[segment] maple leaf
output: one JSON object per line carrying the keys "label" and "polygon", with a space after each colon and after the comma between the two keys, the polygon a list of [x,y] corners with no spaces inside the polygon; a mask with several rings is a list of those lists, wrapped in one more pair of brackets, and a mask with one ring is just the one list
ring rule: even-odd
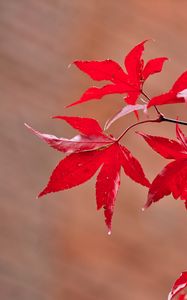
{"label": "maple leaf", "polygon": [[122,167],[126,175],[136,182],[149,188],[150,184],[146,178],[142,168],[135,156],[134,158],[127,148],[119,144],[117,140],[104,134],[100,126],[96,120],[88,118],[71,117],[63,116],[58,116],[57,118],[63,119],[76,129],[78,129],[83,135],[78,142],[62,138],[58,138],[52,135],[43,134],[26,125],[31,131],[54,148],[63,152],[73,152],[62,160],[61,160],[54,170],[47,185],[39,195],[40,197],[49,193],[69,189],[85,182],[91,178],[95,174],[98,169],[100,169],[96,181],[96,200],[98,209],[104,207],[105,221],[110,233],[115,202],[120,183],[120,169]]}
{"label": "maple leaf", "polygon": [[178,296],[177,300],[183,300],[187,299],[187,294],[183,293],[181,293],[181,291],[185,290],[183,289],[187,287],[187,272],[182,272],[179,277],[175,282],[168,296],[168,300],[172,300],[177,294]]}
{"label": "maple leaf", "polygon": [[101,128],[96,120],[89,118],[72,117],[62,116],[56,116],[52,118],[61,119],[65,121],[70,124],[73,128],[78,129],[82,134],[77,135],[71,139],[59,138],[53,135],[45,134],[33,129],[27,124],[24,125],[29,129],[36,135],[41,139],[48,143],[52,147],[62,152],[66,153],[70,153],[97,149],[108,144],[112,144],[113,140],[108,136],[104,135]]}
{"label": "maple leaf", "polygon": [[144,41],[134,47],[125,58],[124,62],[127,73],[126,74],[118,63],[110,59],[102,61],[75,61],[74,63],[80,70],[84,72],[88,75],[94,80],[99,81],[106,80],[112,82],[102,87],[92,87],[86,90],[79,100],[67,106],[68,107],[95,99],[99,100],[104,96],[110,94],[128,94],[124,97],[124,101],[129,104],[135,104],[142,90],[143,85],[146,79],[151,75],[158,72],[161,72],[164,63],[167,59],[166,57],[162,57],[150,60],[147,63],[144,68],[144,62],[141,57],[144,50],[144,45],[146,41]]}
{"label": "maple leaf", "polygon": [[174,161],[165,166],[161,172],[156,176],[151,185],[149,189],[147,203],[145,204],[145,208],[149,207],[153,202],[157,202],[162,198],[167,195],[172,194],[174,198],[184,200],[187,209],[187,139],[181,130],[178,124],[176,124],[176,134],[178,141],[173,140],[157,136],[153,136],[143,133],[138,132],[144,139],[152,149],[167,159],[174,159]]}
{"label": "maple leaf", "polygon": [[148,108],[152,106],[159,105],[167,104],[182,103],[186,102],[187,94],[187,71],[181,75],[173,85],[169,92],[163,94],[152,98],[149,102],[147,106]]}

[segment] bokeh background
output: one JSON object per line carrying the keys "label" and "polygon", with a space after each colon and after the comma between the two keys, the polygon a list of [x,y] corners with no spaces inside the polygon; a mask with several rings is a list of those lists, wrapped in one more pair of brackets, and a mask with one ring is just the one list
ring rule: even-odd
{"label": "bokeh background", "polygon": [[[165,300],[173,282],[180,272],[187,268],[186,253],[187,249],[186,228],[187,216],[182,201],[175,201],[169,196],[143,213],[141,209],[146,200],[146,189],[132,182],[122,174],[121,188],[117,198],[111,237],[107,235],[102,211],[96,212],[94,184],[95,178],[79,187],[36,200],[36,196],[44,187],[52,170],[63,155],[52,149],[32,135],[23,125],[25,121],[38,130],[66,137],[72,137],[75,133],[64,121],[50,119],[52,115],[63,114],[95,117],[104,125],[105,121],[123,106],[122,97],[114,95],[105,97],[103,101],[94,101],[67,109],[63,108],[68,104],[78,99],[83,91],[94,82],[73,66],[67,67],[75,59],[99,60],[110,58],[123,64],[124,55],[136,44],[147,38],[156,39],[146,44],[145,59],[167,55],[170,59],[161,75],[152,76],[146,86],[147,93],[151,96],[167,91],[175,80],[187,67],[187,2],[183,0],[121,0],[115,1],[107,0],[0,0],[0,125],[1,154],[0,159],[0,187],[1,191],[0,208],[0,299],[5,300],[131,300]],[[149,148],[132,130],[122,141],[142,163],[148,177],[152,179],[167,162]],[[137,129],[153,134],[174,137],[176,127],[170,123],[151,126],[147,124]],[[168,117],[177,117],[187,120],[185,104],[161,107]],[[136,121],[133,114],[118,121],[111,127],[110,132],[117,136],[130,124]],[[183,127],[184,131],[187,135],[187,128]]]}

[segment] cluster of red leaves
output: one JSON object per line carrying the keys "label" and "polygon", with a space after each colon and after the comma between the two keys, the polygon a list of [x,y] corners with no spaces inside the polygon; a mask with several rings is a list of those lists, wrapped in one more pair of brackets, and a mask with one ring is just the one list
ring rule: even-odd
{"label": "cluster of red leaves", "polygon": [[[126,174],[135,181],[145,186],[149,187],[148,198],[145,208],[159,200],[164,196],[172,193],[175,199],[179,197],[184,200],[187,207],[187,139],[177,125],[176,129],[178,142],[163,138],[140,133],[145,140],[153,149],[164,157],[170,159],[174,159],[174,161],[167,165],[156,177],[150,185],[144,174],[140,164],[125,147],[119,144],[118,140],[105,134],[96,120],[89,118],[60,116],[56,117],[64,120],[82,133],[69,140],[64,138],[58,138],[55,136],[41,133],[30,128],[34,133],[45,141],[52,147],[62,152],[71,154],[61,161],[52,174],[49,182],[46,188],[40,193],[40,197],[48,193],[72,188],[88,180],[100,169],[97,179],[96,186],[97,209],[104,207],[106,223],[110,231],[115,200],[120,183],[120,168],[122,166]],[[93,79],[97,81],[105,80],[112,82],[100,88],[96,87],[89,88],[82,96],[79,100],[69,105],[70,106],[85,102],[94,99],[101,99],[104,95],[117,93],[126,94],[124,99],[128,105],[124,108],[105,124],[107,128],[116,120],[120,117],[132,112],[140,109],[145,110],[153,105],[180,102],[185,102],[187,91],[187,72],[183,73],[173,86],[169,92],[163,95],[152,98],[147,105],[143,104],[135,104],[140,94],[145,95],[143,91],[143,86],[146,79],[151,75],[161,71],[164,63],[167,59],[166,56],[149,60],[145,65],[142,57],[145,41],[143,41],[132,49],[124,59],[126,73],[118,63],[112,60],[96,61],[75,61],[74,64]]]}
{"label": "cluster of red leaves", "polygon": [[109,234],[111,231],[111,223],[116,197],[120,184],[120,169],[122,167],[126,175],[136,182],[148,187],[150,185],[144,174],[141,166],[137,159],[131,154],[127,148],[119,144],[117,140],[105,134],[96,120],[89,118],[58,116],[57,118],[64,120],[74,128],[80,131],[82,133],[76,136],[72,139],[58,138],[55,136],[41,133],[33,129],[27,125],[37,136],[49,144],[50,146],[59,151],[71,154],[61,161],[54,170],[47,186],[39,195],[40,197],[46,194],[72,188],[85,182],[91,178],[95,174],[98,169],[100,169],[96,181],[96,193],[97,209],[104,208],[105,220],[109,230]]}
{"label": "cluster of red leaves", "polygon": [[175,282],[171,290],[171,291],[168,296],[168,300],[171,300],[175,298],[177,300],[186,300],[187,298],[187,293],[184,292],[184,290],[187,286],[187,272],[182,272],[180,276]]}
{"label": "cluster of red leaves", "polygon": [[[26,125],[32,132],[47,143],[56,150],[69,154],[56,167],[52,173],[49,181],[47,185],[39,195],[40,197],[49,193],[69,189],[87,181],[98,171],[96,182],[96,195],[97,209],[104,208],[105,221],[110,234],[115,202],[120,183],[120,169],[122,168],[126,175],[136,182],[149,188],[148,197],[145,208],[149,207],[153,202],[157,202],[165,196],[172,194],[174,198],[183,200],[187,209],[187,138],[177,124],[176,127],[176,133],[177,141],[158,136],[153,136],[140,132],[139,133],[151,148],[162,156],[167,159],[173,159],[173,161],[166,165],[150,185],[138,160],[132,155],[128,149],[119,143],[120,138],[131,128],[137,124],[131,126],[117,139],[104,133],[101,127],[95,119],[63,116],[57,116],[56,118],[64,120],[81,133],[71,139],[59,138],[53,135],[45,134],[35,130]],[[143,41],[132,49],[125,58],[124,62],[126,73],[118,63],[112,60],[96,61],[75,61],[74,64],[82,71],[91,77],[94,81],[109,81],[110,83],[100,87],[93,86],[85,91],[79,100],[67,106],[68,107],[95,99],[99,100],[105,96],[111,94],[124,94],[124,100],[127,104],[121,111],[116,114],[106,123],[105,128],[108,128],[113,122],[131,112],[135,112],[137,116],[137,110],[143,110],[147,113],[147,109],[153,106],[158,105],[187,102],[187,71],[181,75],[168,92],[150,99],[146,95],[143,90],[144,83],[149,76],[162,71],[163,65],[167,58],[161,57],[149,60],[145,65],[142,56],[144,49],[144,44],[148,41]],[[187,295],[184,290],[187,286],[187,272],[183,272],[174,284],[167,300],[187,300]],[[145,99],[150,101],[146,104],[136,104],[141,94]],[[159,122],[163,118],[158,118],[154,122]]]}

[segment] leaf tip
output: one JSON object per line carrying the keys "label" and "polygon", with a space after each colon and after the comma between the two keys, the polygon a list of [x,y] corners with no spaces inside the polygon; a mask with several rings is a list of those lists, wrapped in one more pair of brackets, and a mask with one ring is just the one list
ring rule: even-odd
{"label": "leaf tip", "polygon": [[156,42],[156,39],[150,38],[145,39],[142,43],[143,45],[148,42]]}
{"label": "leaf tip", "polygon": [[145,134],[139,131],[135,131],[135,133],[141,136],[145,136],[143,135]]}
{"label": "leaf tip", "polygon": [[168,296],[168,299],[166,300],[171,300],[172,298],[172,293],[170,292]]}
{"label": "leaf tip", "polygon": [[109,120],[107,120],[104,126],[104,131],[108,129],[110,126]]}
{"label": "leaf tip", "polygon": [[185,204],[185,207],[187,211],[187,199],[184,204]]}
{"label": "leaf tip", "polygon": [[51,116],[52,119],[63,119],[63,116],[55,115],[56,116]]}
{"label": "leaf tip", "polygon": [[47,193],[46,189],[43,190],[43,191],[38,194],[37,199],[41,198],[43,196]]}
{"label": "leaf tip", "polygon": [[80,61],[79,60],[75,60],[75,62],[74,60],[72,64],[76,65],[77,66],[78,65]]}
{"label": "leaf tip", "polygon": [[25,124],[23,125],[29,129],[31,129],[31,128],[27,123],[23,123]]}
{"label": "leaf tip", "polygon": [[148,199],[143,208],[144,210],[144,211],[151,206],[152,202],[150,199]]}
{"label": "leaf tip", "polygon": [[79,102],[77,101],[75,102],[74,102],[65,106],[64,108],[68,108],[73,106],[77,104]]}
{"label": "leaf tip", "polygon": [[33,133],[37,135],[37,131],[34,130],[31,126],[26,123],[24,123],[24,126],[28,129]]}
{"label": "leaf tip", "polygon": [[71,104],[64,106],[64,108],[68,108],[71,107]]}

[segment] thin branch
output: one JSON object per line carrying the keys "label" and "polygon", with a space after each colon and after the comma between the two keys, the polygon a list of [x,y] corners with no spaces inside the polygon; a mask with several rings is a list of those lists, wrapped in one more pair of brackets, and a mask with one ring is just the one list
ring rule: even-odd
{"label": "thin branch", "polygon": [[161,123],[163,121],[164,121],[177,124],[186,125],[187,125],[187,122],[186,121],[182,121],[180,120],[167,118],[163,116],[162,117]]}
{"label": "thin branch", "polygon": [[[154,123],[152,122],[157,123],[159,123],[163,121],[163,117],[164,116],[160,115],[155,119],[146,120],[138,122],[137,122],[131,125],[127,128],[125,129],[127,130],[123,131],[121,135],[117,138],[116,142],[120,142],[118,141],[121,140],[124,135],[132,128],[139,125],[147,123]],[[164,121],[166,121],[165,118]]]}
{"label": "thin branch", "polygon": [[146,120],[138,122],[135,123],[131,125],[124,131],[122,133],[117,139],[116,142],[120,142],[118,141],[121,140],[126,133],[132,128],[139,125],[147,123],[155,123],[168,122],[177,124],[186,125],[187,127],[187,121],[183,121],[175,119],[166,118],[161,114],[160,113],[156,119],[154,119]]}
{"label": "thin branch", "polygon": [[[150,101],[150,98],[146,95],[148,94],[145,94],[142,90],[141,93],[146,99]],[[155,105],[154,107],[156,111],[159,115],[162,115],[159,110]]]}

